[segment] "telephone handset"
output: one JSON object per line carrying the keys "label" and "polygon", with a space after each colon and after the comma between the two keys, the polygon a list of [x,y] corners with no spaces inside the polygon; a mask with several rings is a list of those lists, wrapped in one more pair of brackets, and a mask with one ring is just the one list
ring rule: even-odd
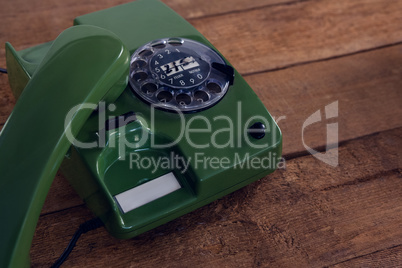
{"label": "telephone handset", "polygon": [[[66,129],[64,125],[65,114],[77,103],[92,102],[98,102],[106,98],[108,94],[118,95],[125,89],[124,84],[128,71],[128,59],[129,53],[117,36],[106,30],[92,26],[78,26],[66,30],[56,39],[43,60],[27,84],[1,133],[0,140],[0,169],[1,173],[0,188],[0,197],[3,215],[1,226],[2,239],[0,243],[1,267],[29,265],[29,255],[30,244],[37,220],[48,190],[59,166],[71,144],[66,137],[66,132],[70,129],[79,130],[90,115],[90,110],[81,109],[71,119]],[[80,51],[87,51],[83,55]]]}
{"label": "telephone handset", "polygon": [[100,218],[113,236],[120,238],[130,238],[176,218],[240,188],[274,171],[281,156],[282,137],[278,126],[256,95],[243,79],[204,37],[182,18],[157,0],[141,0],[79,17],[74,20],[75,26],[64,31],[54,41],[16,52],[10,44],[5,44],[10,85],[18,101],[0,135],[0,201],[4,218],[1,222],[0,267],[20,267],[29,265],[29,251],[38,216],[55,173],[59,168],[96,216]]}

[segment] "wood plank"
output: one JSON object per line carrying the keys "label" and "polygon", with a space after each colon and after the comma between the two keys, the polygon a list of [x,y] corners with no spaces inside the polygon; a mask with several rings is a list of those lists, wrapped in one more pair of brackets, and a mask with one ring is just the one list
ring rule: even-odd
{"label": "wood plank", "polygon": [[264,71],[301,63],[343,55],[402,41],[402,17],[400,13],[402,6],[402,0],[389,2],[380,0],[374,1],[358,0],[354,1],[344,0],[324,0],[320,1],[308,1],[290,5],[282,5],[257,9],[250,11],[216,17],[190,20],[192,24],[214,44],[217,48],[234,66],[240,73],[246,74]]}
{"label": "wood plank", "polygon": [[395,246],[388,249],[378,251],[371,254],[368,254],[360,257],[356,257],[341,263],[331,266],[335,268],[350,267],[399,267],[402,263],[402,245],[398,246]]}
{"label": "wood plank", "polygon": [[[308,117],[318,110],[321,110],[322,121],[304,128],[305,144],[312,148],[318,148],[325,152],[326,136],[326,123],[338,123],[339,135],[339,142],[402,126],[402,64],[402,45],[395,46],[335,59],[286,69],[279,71],[247,76],[246,80],[263,102],[272,115],[276,117],[284,116],[287,118],[278,122],[283,134],[283,154],[288,155],[306,151],[302,139],[303,124]],[[325,106],[338,100],[339,111],[338,118],[326,120],[324,110]]]}
{"label": "wood plank", "polygon": [[[399,255],[402,242],[402,167],[401,163],[402,127],[345,143],[340,148],[340,167],[334,168],[323,164],[312,156],[301,157],[288,161],[286,170],[281,170],[232,194],[171,222],[139,236],[133,239],[121,241],[110,237],[103,228],[84,235],[65,264],[70,267],[96,266],[146,267],[175,265],[180,267],[197,266],[219,267],[250,266],[320,267],[330,265],[389,248],[395,247],[395,254]],[[31,252],[33,267],[48,266],[58,257],[79,224],[92,217],[89,211],[83,206],[40,217]],[[393,259],[396,266],[402,265],[400,259]],[[384,255],[377,255],[380,259]]]}

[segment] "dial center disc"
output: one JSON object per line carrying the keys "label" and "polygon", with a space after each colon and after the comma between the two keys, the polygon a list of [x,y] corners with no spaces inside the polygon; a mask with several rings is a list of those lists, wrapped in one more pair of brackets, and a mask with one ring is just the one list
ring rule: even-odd
{"label": "dial center disc", "polygon": [[167,48],[161,52],[154,55],[150,61],[151,72],[159,78],[160,82],[168,86],[182,88],[186,88],[192,86],[196,86],[204,82],[209,75],[210,69],[210,65],[205,61],[200,58],[197,54],[191,53],[192,52],[185,48],[179,49],[174,47],[169,49]]}

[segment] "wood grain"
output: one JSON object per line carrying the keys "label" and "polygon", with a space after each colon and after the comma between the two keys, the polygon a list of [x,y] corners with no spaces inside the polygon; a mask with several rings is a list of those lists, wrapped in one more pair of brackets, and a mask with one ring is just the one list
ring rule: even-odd
{"label": "wood grain", "polygon": [[388,1],[345,0],[323,0],[319,1],[309,1],[291,5],[282,5],[262,8],[250,11],[216,17],[190,20],[193,25],[213,43],[241,74],[246,74],[281,68],[291,65],[339,56],[402,41],[402,17],[400,13],[402,6],[402,0],[393,0],[391,5]]}
{"label": "wood grain", "polygon": [[[171,222],[130,240],[118,240],[110,237],[103,228],[84,235],[66,263],[68,267],[106,266],[123,267],[167,267],[172,265],[180,267],[248,267],[252,266],[295,267],[305,266],[320,267],[346,261],[363,255],[367,256],[374,252],[373,258],[383,249],[394,247],[394,255],[399,256],[402,242],[402,168],[401,163],[402,127],[349,142],[340,147],[340,165],[336,168],[325,165],[312,156],[298,157],[287,162],[286,170],[281,170],[232,194]],[[40,218],[31,252],[33,267],[49,266],[62,251],[69,238],[81,222],[92,217],[90,212],[82,206],[45,216]],[[395,259],[393,264],[402,264]]]}

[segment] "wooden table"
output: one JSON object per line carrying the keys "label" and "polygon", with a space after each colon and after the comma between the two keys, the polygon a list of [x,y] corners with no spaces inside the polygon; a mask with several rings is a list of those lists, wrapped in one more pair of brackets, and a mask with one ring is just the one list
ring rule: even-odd
{"label": "wooden table", "polygon": [[[184,17],[211,41],[227,58],[244,77],[276,118],[283,117],[278,123],[283,132],[286,167],[244,188],[191,213],[133,239],[121,241],[112,237],[102,228],[84,235],[66,262],[64,267],[159,267],[163,266],[232,267],[242,266],[301,267],[402,266],[402,0],[299,0],[222,1],[202,0],[164,0],[168,5]],[[19,50],[54,39],[60,32],[72,25],[72,20],[77,16],[116,5],[126,1],[91,0],[87,1],[69,0],[62,1],[50,0],[16,0],[1,2],[0,44],[9,41]],[[51,188],[39,220],[31,251],[32,267],[49,267],[58,257],[79,225],[93,216],[61,175],[57,175]],[[306,119],[320,109],[323,120],[304,128],[304,144],[320,152],[326,152],[326,124],[338,124],[339,146],[331,149],[327,153],[339,153],[339,165],[333,167],[317,159],[308,152],[302,142],[302,127]],[[15,103],[8,84],[7,74],[0,74],[0,124],[4,124]],[[326,119],[325,106],[337,101],[339,109],[338,116]],[[3,47],[0,51],[0,67],[5,67],[5,52]]]}

